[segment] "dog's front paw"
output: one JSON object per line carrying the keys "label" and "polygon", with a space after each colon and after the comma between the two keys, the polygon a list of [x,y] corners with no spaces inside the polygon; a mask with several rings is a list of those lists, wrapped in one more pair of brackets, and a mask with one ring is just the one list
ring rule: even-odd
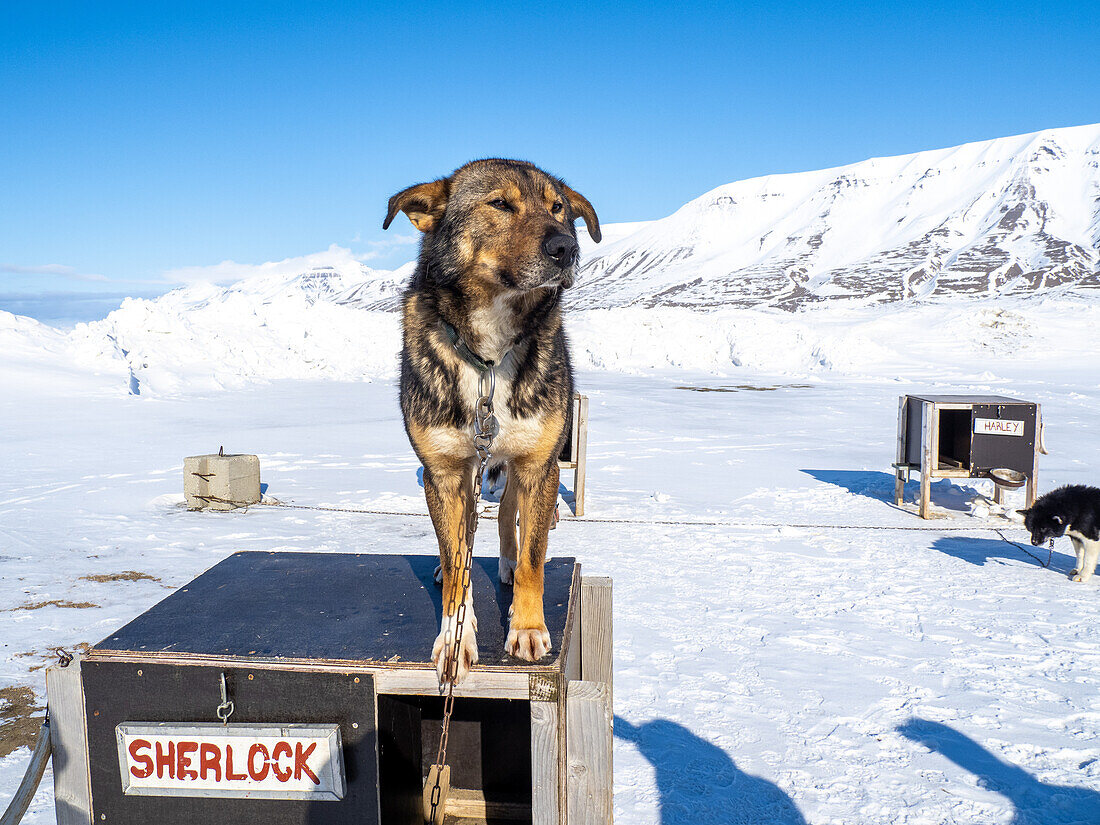
{"label": "dog's front paw", "polygon": [[1092,578],[1092,574],[1087,574],[1073,570],[1073,574],[1071,576],[1071,580],[1077,582],[1087,582]]}
{"label": "dog's front paw", "polygon": [[[431,661],[435,666],[440,686],[449,682],[452,669],[452,660],[455,654],[455,617],[446,617],[443,621],[441,630],[434,643]],[[458,650],[457,668],[454,681],[456,685],[462,682],[468,674],[470,669],[479,660],[476,639],[476,618],[471,611],[467,611],[467,618],[463,624],[461,641]]]}
{"label": "dog's front paw", "polygon": [[1079,575],[1079,570],[1075,568],[1068,573],[1070,579],[1075,581],[1080,580]]}
{"label": "dog's front paw", "polygon": [[505,644],[505,652],[514,657],[528,661],[537,661],[549,653],[551,649],[551,639],[545,625],[538,628],[510,628]]}

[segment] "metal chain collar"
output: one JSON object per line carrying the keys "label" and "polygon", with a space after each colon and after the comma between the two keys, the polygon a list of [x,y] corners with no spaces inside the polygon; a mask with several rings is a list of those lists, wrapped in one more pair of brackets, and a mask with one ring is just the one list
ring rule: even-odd
{"label": "metal chain collar", "polygon": [[428,775],[434,777],[427,822],[442,821],[437,816],[442,799],[443,774],[454,702],[454,689],[461,652],[472,566],[474,536],[477,530],[484,475],[492,456],[491,449],[499,428],[493,406],[496,378],[496,366],[491,362],[486,362],[487,369],[478,373],[478,398],[475,406],[474,445],[478,461],[473,487],[473,499],[467,515],[465,554],[458,593],[461,597],[455,605],[455,590],[448,604],[446,614],[456,617],[453,627],[454,639],[450,642],[451,656],[448,665],[446,687],[440,686],[440,692],[445,695],[441,738],[435,761]]}

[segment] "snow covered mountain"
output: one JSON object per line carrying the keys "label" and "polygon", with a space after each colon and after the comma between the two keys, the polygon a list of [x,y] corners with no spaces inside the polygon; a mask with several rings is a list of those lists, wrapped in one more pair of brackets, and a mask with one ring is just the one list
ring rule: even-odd
{"label": "snow covered mountain", "polygon": [[[1100,287],[1100,124],[1096,125],[1058,129],[887,158],[876,158],[837,168],[749,179],[726,184],[690,202],[668,217],[656,221],[606,225],[603,244],[594,245],[582,229],[582,266],[575,287],[565,295],[569,308],[769,306],[788,310],[829,299],[873,303],[953,296],[994,296]],[[398,310],[400,293],[412,270],[412,262],[392,271],[375,270],[354,262],[337,266],[319,266],[296,275],[263,275],[211,293],[210,300],[248,294],[266,301],[295,294],[311,303],[319,300],[366,310]],[[190,301],[195,293],[192,287],[182,292]]]}
{"label": "snow covered mountain", "polygon": [[588,248],[576,288],[567,295],[567,305],[578,308],[747,305],[792,308],[837,297],[875,302],[955,295],[997,295],[1100,286],[1100,125],[1059,129],[888,158],[877,158],[832,169],[743,180],[720,187],[692,201],[668,217],[647,224],[617,240]]}
{"label": "snow covered mountain", "polygon": [[[583,265],[576,286],[565,294],[577,368],[640,371],[669,368],[719,373],[745,367],[798,376],[827,371],[861,374],[906,362],[905,330],[918,334],[942,324],[967,339],[978,362],[1000,341],[1020,358],[1039,357],[1057,347],[1072,312],[1074,334],[1094,348],[1100,328],[1100,125],[1056,130],[892,158],[874,159],[835,169],[754,179],[721,186],[659,221],[605,226],[603,243],[597,246],[581,231]],[[128,299],[104,320],[78,325],[68,334],[7,314],[0,318],[0,346],[25,378],[49,361],[98,372],[135,394],[169,395],[281,379],[366,380],[394,375],[399,347],[399,297],[414,264],[391,271],[371,269],[340,248],[326,254],[262,265],[258,274],[224,287],[199,282],[151,300]]]}

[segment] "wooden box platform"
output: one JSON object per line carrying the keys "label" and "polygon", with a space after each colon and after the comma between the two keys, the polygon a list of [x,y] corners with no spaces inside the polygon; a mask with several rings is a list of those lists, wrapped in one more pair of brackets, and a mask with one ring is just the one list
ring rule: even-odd
{"label": "wooden box platform", "polygon": [[[422,783],[438,742],[442,707],[435,670],[428,660],[441,616],[441,591],[432,581],[436,556],[249,552],[232,555],[99,643],[82,659],[46,674],[55,752],[55,790],[58,825],[162,823],[381,823],[419,823]],[[452,822],[522,822],[555,825],[611,822],[611,580],[582,577],[574,559],[550,559],[546,565],[545,610],[553,651],[539,663],[522,662],[503,653],[512,588],[498,583],[496,558],[475,558],[472,580],[480,662],[458,688],[449,751],[453,787],[447,811]],[[347,790],[339,801],[134,795],[124,791],[118,741],[119,725],[216,723],[223,676],[234,708],[229,725],[339,725]]]}

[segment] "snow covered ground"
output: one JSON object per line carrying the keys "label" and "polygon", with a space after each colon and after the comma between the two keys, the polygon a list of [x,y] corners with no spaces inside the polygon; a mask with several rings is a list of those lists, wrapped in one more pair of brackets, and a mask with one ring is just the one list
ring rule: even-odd
{"label": "snow covered ground", "polygon": [[[1100,822],[1100,580],[1071,584],[1069,544],[1061,542],[1049,570],[996,533],[1027,543],[1019,524],[991,502],[989,482],[933,485],[938,518],[926,523],[891,504],[897,395],[911,391],[999,393],[1041,402],[1047,427],[1039,488],[1100,481],[1100,294],[1098,283],[1100,125],[721,186],[661,221],[607,225],[599,248],[581,237],[587,265],[567,300],[572,352],[590,408],[588,518],[566,519],[551,537],[551,551],[615,579],[616,819],[621,823],[1069,825]],[[410,270],[372,271],[341,247],[255,268],[257,275],[228,286],[191,285],[153,300],[128,299],[106,318],[61,330],[0,310],[0,692],[0,807],[14,789],[28,759],[25,747],[2,756],[13,712],[3,697],[44,699],[44,667],[63,649],[94,643],[224,557],[240,549],[434,553],[436,547],[397,408],[398,293]],[[260,454],[268,495],[289,503],[398,511],[395,517],[260,507],[231,513],[191,513],[182,508],[182,458],[222,447]],[[49,776],[26,823],[51,821]],[[478,553],[496,554],[485,532]]]}
{"label": "snow covered ground", "polygon": [[[1100,305],[1080,298],[788,313],[749,311],[701,315],[672,309],[573,313],[571,324],[583,390],[590,395],[588,517],[686,524],[564,522],[551,536],[551,554],[577,556],[587,572],[615,578],[615,811],[619,823],[920,823],[1097,823],[1100,814],[1100,581],[1071,584],[1069,544],[1059,543],[1051,570],[1000,539],[991,526],[1022,542],[1025,533],[990,507],[985,484],[934,485],[939,520],[923,522],[889,504],[897,394],[910,390],[993,391],[1042,402],[1048,429],[1040,486],[1096,481],[1100,444]],[[180,508],[182,456],[225,448],[260,454],[268,494],[287,502],[425,512],[414,459],[400,426],[394,382],[394,316],[303,302],[297,327],[275,303],[163,328],[155,311],[136,303],[122,313],[152,313],[131,323],[124,316],[65,335],[23,319],[0,315],[0,461],[0,686],[30,686],[41,701],[50,648],[93,643],[233,551],[241,549],[432,553],[436,549],[428,520],[261,507],[230,513],[192,513]],[[0,807],[17,784],[29,753],[23,748],[0,760]],[[51,822],[49,776],[26,823]],[[220,337],[213,362],[196,357],[203,331]],[[483,533],[478,554],[496,553]]]}

